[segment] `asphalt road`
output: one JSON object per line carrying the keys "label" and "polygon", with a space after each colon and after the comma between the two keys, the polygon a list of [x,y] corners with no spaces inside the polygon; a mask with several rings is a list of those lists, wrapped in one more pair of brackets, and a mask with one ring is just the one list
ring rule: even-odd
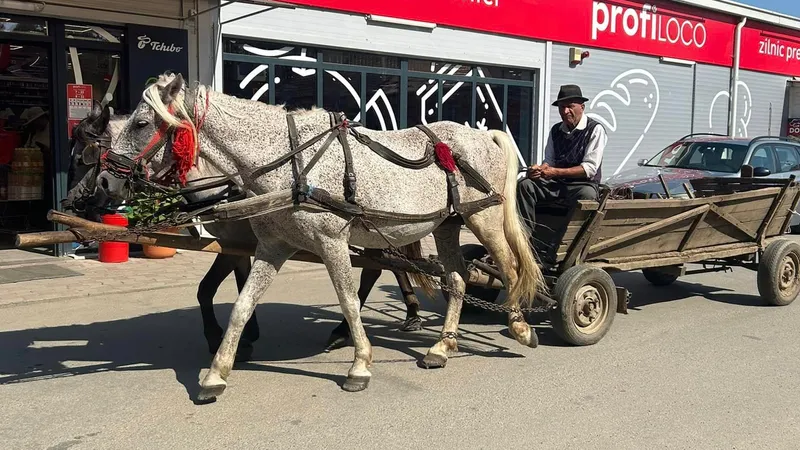
{"label": "asphalt road", "polygon": [[[330,331],[341,317],[327,274],[320,270],[281,275],[256,310],[262,329],[252,362],[236,365],[227,390],[216,403],[198,406],[191,402],[211,359],[204,345],[193,287],[170,288],[111,297],[102,295],[58,301],[9,304],[0,308],[0,448],[13,449],[111,448],[115,449],[294,448],[312,449],[507,448],[600,449],[796,449],[800,447],[800,332],[800,301],[783,308],[762,306],[755,285],[755,274],[740,268],[731,273],[687,276],[668,288],[652,288],[639,273],[616,274],[615,281],[634,292],[630,314],[617,316],[610,333],[594,347],[563,347],[545,322],[536,324],[542,344],[536,349],[523,348],[507,335],[504,316],[488,313],[463,315],[459,353],[441,370],[424,370],[416,366],[442,326],[444,302],[424,300],[425,331],[402,334],[395,327],[405,314],[392,276],[384,275],[363,312],[374,349],[373,379],[367,391],[352,394],[339,389],[353,356],[351,347],[325,354],[320,351]],[[236,291],[230,279],[220,288],[218,314],[225,323]],[[185,275],[199,280],[207,265]]]}

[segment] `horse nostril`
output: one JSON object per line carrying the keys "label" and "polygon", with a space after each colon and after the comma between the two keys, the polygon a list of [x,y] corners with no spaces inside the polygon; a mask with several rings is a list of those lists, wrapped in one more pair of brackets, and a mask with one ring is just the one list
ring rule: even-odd
{"label": "horse nostril", "polygon": [[105,178],[101,178],[101,186],[104,190],[108,190],[109,189],[109,185],[107,179]]}

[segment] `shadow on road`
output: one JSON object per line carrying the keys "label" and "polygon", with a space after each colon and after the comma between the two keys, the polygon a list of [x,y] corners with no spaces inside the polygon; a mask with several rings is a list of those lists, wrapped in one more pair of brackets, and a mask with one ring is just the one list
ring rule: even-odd
{"label": "shadow on road", "polygon": [[[768,306],[759,295],[744,294],[728,288],[706,285],[679,279],[670,285],[658,287],[649,283],[639,271],[616,273],[612,275],[616,285],[626,287],[632,294],[629,310],[638,310],[642,307],[655,304],[686,299],[695,295],[712,301],[735,305],[754,307]],[[719,277],[733,277],[731,273],[724,274],[720,272]]]}
{"label": "shadow on road", "polygon": [[[125,319],[87,324],[0,332],[0,385],[35,381],[51,378],[91,374],[108,371],[173,370],[177,381],[185,387],[191,401],[197,398],[200,371],[209,367],[213,355],[209,354],[203,335],[199,308],[192,307]],[[330,333],[342,318],[338,305],[307,306],[277,303],[259,304],[256,310],[261,331],[250,362],[235,364],[234,370],[251,370],[312,377],[327,380],[342,385],[346,376],[346,369],[336,374],[315,371],[302,366],[318,367],[325,364],[343,364],[348,368],[353,359],[353,346],[336,350],[323,359],[305,360],[321,354]],[[406,356],[389,360],[374,359],[375,364],[398,363],[414,364],[436,342],[443,320],[427,308],[423,313],[424,331],[411,333],[399,331],[397,318],[405,318],[403,303],[380,301],[366,304],[364,312],[368,310],[383,312],[386,320],[373,314],[363,319],[373,347],[393,349]],[[496,358],[520,358],[525,356],[508,350],[518,345],[514,340],[506,341],[495,332],[475,333],[463,331],[459,341],[460,353],[453,357],[476,356]],[[219,322],[226,325],[232,304],[215,305]]]}

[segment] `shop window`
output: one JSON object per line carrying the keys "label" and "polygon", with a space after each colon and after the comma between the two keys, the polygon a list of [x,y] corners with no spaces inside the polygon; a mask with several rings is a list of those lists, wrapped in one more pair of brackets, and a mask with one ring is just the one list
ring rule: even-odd
{"label": "shop window", "polygon": [[456,81],[445,80],[443,84],[442,113],[442,120],[448,120],[469,126],[473,126],[472,115],[472,82]]}
{"label": "shop window", "polygon": [[0,44],[0,54],[4,55],[0,60],[0,234],[4,234],[35,230],[44,230],[50,228],[45,215],[52,205],[53,185],[53,163],[49,107],[50,101],[50,59],[48,49],[27,42],[11,42]]}
{"label": "shop window", "polygon": [[296,109],[308,109],[317,104],[317,81],[318,71],[314,69],[286,66],[276,66],[274,82],[275,90],[275,104],[281,105],[285,105],[286,109],[290,111]]}
{"label": "shop window", "polygon": [[270,58],[285,59],[294,61],[317,62],[318,49],[312,47],[261,41],[242,39],[227,39],[224,43],[224,52],[245,55],[252,55]]}
{"label": "shop window", "polygon": [[520,150],[524,160],[529,164],[531,163],[532,136],[533,116],[533,88],[525,86],[516,86],[512,85],[508,87],[508,101],[506,122],[508,130]]}
{"label": "shop window", "polygon": [[476,87],[476,98],[475,107],[476,127],[483,129],[503,129],[504,86],[500,85],[491,85],[484,83],[479,83]]}
{"label": "shop window", "polygon": [[419,124],[426,124],[438,121],[438,96],[439,82],[433,79],[411,78],[409,76],[407,90],[407,127],[411,127]]}
{"label": "shop window", "polygon": [[118,92],[123,92],[119,87],[121,75],[121,58],[119,52],[80,49],[70,46],[67,50],[67,71],[69,83],[92,85],[93,99],[104,105],[108,105],[116,113],[120,106],[118,98]]}
{"label": "shop window", "polygon": [[366,74],[366,86],[367,90],[366,95],[367,100],[366,105],[366,117],[362,122],[367,128],[379,130],[395,130],[399,129],[400,106],[401,90],[401,77],[395,76],[376,74]]}
{"label": "shop window", "polygon": [[499,67],[487,66],[482,65],[476,68],[476,72],[478,76],[486,78],[507,79],[512,80],[529,81],[533,81],[533,72],[529,70]]}
{"label": "shop window", "polygon": [[0,13],[0,33],[32,35],[48,35],[48,24],[46,20],[37,18],[23,17]]}
{"label": "shop window", "polygon": [[400,58],[393,56],[374,54],[369,54],[349,51],[335,50],[326,50],[322,50],[323,56],[323,62],[329,63],[380,68],[387,68],[400,69]]}
{"label": "shop window", "polygon": [[323,103],[322,107],[332,112],[343,112],[347,118],[353,120],[357,118],[361,120],[360,116],[361,108],[361,98],[360,91],[362,74],[357,72],[349,72],[326,70],[323,77]]}
{"label": "shop window", "polygon": [[[244,98],[257,98],[262,101],[270,101],[267,92],[275,87],[270,100],[277,104],[285,104],[290,108],[308,108],[317,104],[331,111],[343,111],[353,120],[361,111],[361,101],[365,103],[364,115],[360,121],[369,129],[388,130],[413,127],[418,124],[429,124],[443,119],[474,127],[506,130],[519,148],[521,158],[530,163],[533,136],[535,72],[530,70],[420,59],[410,59],[332,49],[322,49],[225,37],[224,42],[224,92]],[[274,81],[270,86],[268,68],[274,68]],[[367,89],[361,91],[363,81]],[[304,62],[299,64],[283,60]],[[341,66],[353,67],[349,71]]]}
{"label": "shop window", "polygon": [[414,72],[436,73],[441,75],[462,76],[472,76],[472,68],[470,65],[451,62],[447,62],[424,60],[410,59],[408,62],[408,70]]}
{"label": "shop window", "polygon": [[67,39],[112,43],[121,43],[124,35],[124,30],[110,27],[104,27],[93,25],[65,24],[65,34]]}
{"label": "shop window", "polygon": [[225,61],[223,68],[224,74],[223,89],[225,93],[241,98],[256,100],[268,103],[269,75],[269,67],[265,64]]}

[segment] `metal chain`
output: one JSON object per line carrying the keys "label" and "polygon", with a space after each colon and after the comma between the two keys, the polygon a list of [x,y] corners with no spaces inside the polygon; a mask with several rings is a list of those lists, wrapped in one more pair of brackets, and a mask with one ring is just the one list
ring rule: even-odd
{"label": "metal chain", "polygon": [[[477,298],[466,293],[461,294],[446,284],[442,284],[437,277],[425,272],[421,269],[410,259],[396,249],[392,244],[389,248],[383,250],[385,253],[396,257],[411,265],[415,271],[431,279],[435,285],[452,296],[461,296],[466,303],[487,310],[498,312],[510,313],[514,312],[529,313],[540,313],[547,312],[555,308],[552,306],[521,308],[512,308]],[[365,256],[373,260],[376,259],[362,250],[353,247],[353,250],[361,256]],[[437,258],[428,257],[432,262],[441,263]]]}

